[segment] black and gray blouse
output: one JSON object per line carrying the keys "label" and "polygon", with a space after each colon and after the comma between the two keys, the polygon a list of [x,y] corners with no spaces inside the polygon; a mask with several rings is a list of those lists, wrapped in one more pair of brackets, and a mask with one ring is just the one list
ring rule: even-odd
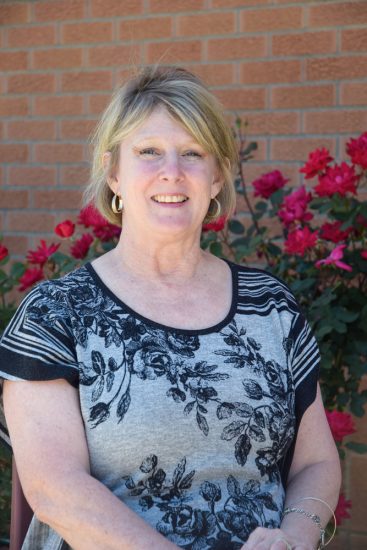
{"label": "black and gray blouse", "polygon": [[[4,334],[0,346],[0,377],[10,380],[49,380],[63,378],[78,389],[89,450],[92,474],[148,523],[179,547],[192,550],[238,550],[256,526],[278,527],[283,507],[285,485],[292,458],[298,426],[304,412],[315,399],[319,359],[316,342],[289,289],[275,277],[259,269],[242,267],[228,262],[232,272],[233,292],[231,310],[222,322],[201,330],[176,329],[150,320],[138,314],[117,298],[104,284],[89,264],[60,279],[41,283],[25,298]],[[68,547],[54,531],[34,518],[23,548],[54,550]]]}

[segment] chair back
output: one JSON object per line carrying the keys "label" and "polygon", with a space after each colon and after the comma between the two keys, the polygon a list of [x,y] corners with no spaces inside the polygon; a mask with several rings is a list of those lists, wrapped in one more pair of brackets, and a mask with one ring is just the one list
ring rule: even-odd
{"label": "chair back", "polygon": [[10,543],[9,550],[21,550],[22,545],[30,523],[33,516],[33,512],[30,507],[24,495],[19,478],[14,458],[13,456],[12,467],[12,486],[11,509]]}

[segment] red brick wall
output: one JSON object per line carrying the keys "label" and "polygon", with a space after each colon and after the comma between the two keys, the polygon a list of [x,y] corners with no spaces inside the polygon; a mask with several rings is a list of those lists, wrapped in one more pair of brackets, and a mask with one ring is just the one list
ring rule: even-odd
{"label": "red brick wall", "polygon": [[[0,1],[0,159],[0,228],[12,253],[21,255],[42,236],[52,233],[55,223],[75,213],[79,205],[81,190],[88,178],[88,151],[86,140],[114,87],[128,74],[131,67],[147,63],[178,63],[195,71],[206,80],[225,106],[231,117],[235,112],[249,121],[248,134],[260,144],[256,157],[246,168],[249,180],[271,168],[279,168],[296,184],[300,183],[299,166],[313,147],[327,146],[336,157],[342,156],[346,138],[367,130],[367,0],[78,0]],[[366,457],[351,456],[347,476],[353,482],[348,491],[354,502],[354,513],[349,526],[353,534],[346,533],[333,548],[354,549],[367,548],[365,512],[367,506]]]}
{"label": "red brick wall", "polygon": [[249,121],[248,134],[260,144],[256,159],[246,167],[249,180],[272,167],[278,167],[297,184],[301,180],[297,170],[311,148],[323,145],[329,147],[333,154],[340,155],[346,137],[364,131],[367,126],[365,99],[367,95],[367,1],[231,0],[72,0],[18,1],[0,2],[0,116],[0,156],[2,163],[0,174],[1,229],[12,252],[20,255],[42,235],[52,232],[53,226],[79,205],[81,188],[88,178],[88,151],[86,140],[113,89],[129,71],[132,65],[156,62],[181,64],[195,71],[207,81],[230,113],[237,113]]}

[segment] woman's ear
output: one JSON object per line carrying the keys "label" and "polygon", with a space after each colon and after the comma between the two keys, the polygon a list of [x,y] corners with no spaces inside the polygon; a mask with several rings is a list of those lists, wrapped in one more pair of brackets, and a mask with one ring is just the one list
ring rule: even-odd
{"label": "woman's ear", "polygon": [[102,161],[104,169],[106,172],[107,177],[106,177],[108,185],[113,192],[114,194],[118,194],[118,183],[116,179],[112,176],[112,169],[111,165],[112,153],[108,151],[103,154],[103,156]]}
{"label": "woman's ear", "polygon": [[[220,164],[219,166],[219,162],[217,162],[217,168],[215,176],[212,183],[212,188],[211,197],[212,199],[218,195],[218,194],[221,190],[225,182],[225,177],[222,170]],[[225,162],[227,169],[230,169],[230,162],[228,158],[225,158]]]}

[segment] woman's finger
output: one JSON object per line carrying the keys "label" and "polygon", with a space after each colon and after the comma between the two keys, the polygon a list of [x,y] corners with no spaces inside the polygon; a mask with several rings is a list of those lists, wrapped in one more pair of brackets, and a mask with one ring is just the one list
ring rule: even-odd
{"label": "woman's finger", "polygon": [[271,544],[269,550],[294,550],[294,546],[293,548],[291,544],[286,538],[280,537],[282,538],[279,538]]}

